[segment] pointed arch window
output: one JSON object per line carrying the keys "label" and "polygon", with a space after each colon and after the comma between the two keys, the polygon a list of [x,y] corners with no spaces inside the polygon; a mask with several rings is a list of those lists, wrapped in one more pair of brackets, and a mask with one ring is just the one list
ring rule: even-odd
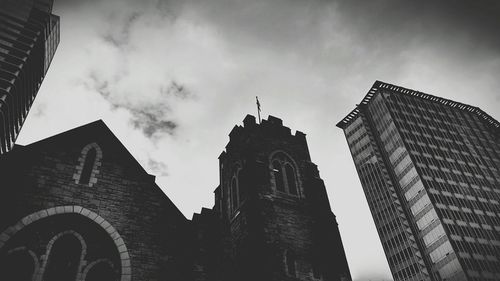
{"label": "pointed arch window", "polygon": [[233,169],[234,173],[229,186],[230,194],[230,203],[232,213],[236,212],[241,205],[242,205],[246,198],[248,193],[248,188],[244,178],[244,172],[240,164],[236,164]]}
{"label": "pointed arch window", "polygon": [[238,203],[239,205],[238,198],[238,190],[237,181],[236,177],[233,177],[231,183],[231,197],[232,207],[233,213],[238,207]]}
{"label": "pointed arch window", "polygon": [[246,185],[243,179],[243,173],[241,169],[240,168],[237,172],[237,177],[238,195],[239,205],[243,204],[242,203],[246,198],[247,193],[246,186]]}
{"label": "pointed arch window", "polygon": [[294,170],[292,166],[288,163],[287,163],[283,166],[285,166],[286,179],[287,181],[288,191],[290,194],[297,195],[298,193],[296,181],[296,175]]}
{"label": "pointed arch window", "polygon": [[285,189],[283,175],[282,166],[280,162],[276,160],[277,161],[273,161],[273,173],[275,181],[276,188],[278,191],[285,192]]}
{"label": "pointed arch window", "polygon": [[271,162],[272,176],[274,180],[274,186],[276,191],[289,194],[295,196],[300,196],[299,179],[297,170],[295,162],[286,154],[282,152],[278,152],[273,154],[272,153]]}

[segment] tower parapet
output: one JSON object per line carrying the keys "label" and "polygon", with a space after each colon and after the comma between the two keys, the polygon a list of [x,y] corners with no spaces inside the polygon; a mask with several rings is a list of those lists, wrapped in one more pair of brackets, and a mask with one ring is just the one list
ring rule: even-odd
{"label": "tower parapet", "polygon": [[248,114],[243,121],[243,126],[237,125],[231,130],[226,148],[219,157],[220,183],[215,192],[216,199],[215,212],[221,220],[221,225],[230,249],[226,254],[231,256],[226,259],[234,261],[235,271],[227,275],[233,280],[315,280],[350,280],[350,275],[335,217],[331,211],[324,183],[321,179],[316,165],[311,161],[305,134],[297,130],[293,135],[290,128],[283,125],[283,120],[272,116],[258,124],[254,116]]}

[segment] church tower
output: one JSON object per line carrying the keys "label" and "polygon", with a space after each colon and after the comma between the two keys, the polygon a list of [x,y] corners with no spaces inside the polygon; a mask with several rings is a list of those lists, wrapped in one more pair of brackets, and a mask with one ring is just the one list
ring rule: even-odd
{"label": "church tower", "polygon": [[229,135],[231,139],[219,158],[220,172],[220,184],[215,191],[215,211],[221,223],[225,246],[222,260],[231,261],[225,268],[234,268],[234,271],[225,273],[221,280],[322,280],[326,281],[351,280],[350,274],[335,217],[331,211],[324,184],[320,176],[316,165],[311,162],[305,134],[299,131],[293,135],[288,127],[283,126],[282,120],[272,116],[260,123],[256,123],[255,116],[247,115],[243,122],[245,126],[235,126]]}

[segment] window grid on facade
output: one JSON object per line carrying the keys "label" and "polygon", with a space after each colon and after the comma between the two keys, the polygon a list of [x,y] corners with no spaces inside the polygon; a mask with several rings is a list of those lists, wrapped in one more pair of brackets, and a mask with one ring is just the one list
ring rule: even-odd
{"label": "window grid on facade", "polygon": [[[495,280],[500,279],[500,190],[500,164],[499,123],[481,110],[465,105],[381,82],[377,82],[356,109],[338,124],[344,131],[377,227],[386,253],[391,253],[400,248],[392,243],[404,233],[395,226],[391,232],[377,216],[380,209],[377,198],[384,190],[372,192],[383,181],[387,187],[393,185],[401,204],[396,204],[396,209],[388,208],[383,209],[405,218],[401,222],[407,221],[409,230],[417,239],[417,246],[423,257],[420,264],[428,270],[431,280]],[[401,275],[392,255],[388,255],[389,263],[395,280],[405,280],[409,275]],[[377,166],[381,170],[387,170],[388,174],[366,173],[369,165]],[[402,214],[397,207],[407,210]],[[405,258],[395,257],[400,260]]]}
{"label": "window grid on facade", "polygon": [[3,1],[0,13],[0,98],[1,102],[0,109],[0,154],[7,152],[12,148],[35,97],[52,59],[59,42],[59,18],[51,13],[50,9],[39,9],[38,1]]}

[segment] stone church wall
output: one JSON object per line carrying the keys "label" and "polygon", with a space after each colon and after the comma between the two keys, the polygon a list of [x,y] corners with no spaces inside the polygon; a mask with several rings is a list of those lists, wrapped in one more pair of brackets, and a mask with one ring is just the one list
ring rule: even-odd
{"label": "stone church wall", "polygon": [[[181,280],[186,277],[187,247],[183,247],[189,237],[186,232],[188,222],[184,217],[154,182],[154,178],[146,173],[131,157],[125,149],[116,143],[112,136],[91,134],[85,139],[85,132],[79,132],[76,136],[68,135],[54,142],[47,141],[26,147],[16,147],[1,163],[2,182],[0,193],[0,233],[14,227],[23,227],[22,219],[31,220],[45,216],[67,213],[77,214],[94,221],[97,226],[111,228],[117,231],[108,233],[114,239],[123,239],[116,247],[122,261],[120,273],[122,281],[130,280],[130,274],[133,273],[133,280]],[[81,170],[82,150],[89,144],[96,144],[99,150],[89,183],[79,183],[77,177]],[[9,248],[9,234],[4,233],[0,238],[1,251]],[[35,253],[40,259],[44,252]]]}

